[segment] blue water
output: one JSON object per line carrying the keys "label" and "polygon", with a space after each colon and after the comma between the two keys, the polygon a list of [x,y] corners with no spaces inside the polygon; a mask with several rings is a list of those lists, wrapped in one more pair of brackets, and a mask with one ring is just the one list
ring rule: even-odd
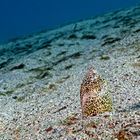
{"label": "blue water", "polygon": [[5,0],[1,0],[0,3],[0,42],[6,41],[7,40],[11,38],[14,38],[20,35],[25,35],[30,33],[35,32],[48,28],[53,27],[70,22],[75,21],[86,18],[91,17],[112,11],[137,5],[140,1],[140,0],[87,0]]}

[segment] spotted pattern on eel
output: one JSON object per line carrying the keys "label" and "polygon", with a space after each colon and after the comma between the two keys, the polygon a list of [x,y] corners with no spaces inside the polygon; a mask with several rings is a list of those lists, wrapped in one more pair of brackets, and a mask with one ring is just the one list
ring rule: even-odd
{"label": "spotted pattern on eel", "polygon": [[82,116],[85,117],[90,116],[94,116],[98,114],[98,113],[102,113],[107,111],[108,112],[112,111],[112,101],[111,99],[105,91],[106,91],[106,83],[104,79],[103,79],[99,76],[94,68],[90,68],[84,78],[81,85],[80,94],[80,98],[82,110]]}

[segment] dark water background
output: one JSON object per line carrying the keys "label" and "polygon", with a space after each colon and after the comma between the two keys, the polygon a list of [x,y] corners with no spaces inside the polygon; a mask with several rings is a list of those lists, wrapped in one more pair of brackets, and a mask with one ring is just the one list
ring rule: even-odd
{"label": "dark water background", "polygon": [[135,6],[140,3],[140,0],[1,0],[0,3],[0,43],[4,43],[2,42],[11,39],[17,37],[20,35],[24,35],[29,34],[33,32],[37,32],[41,30],[49,28],[53,28],[59,25],[68,23],[69,22],[75,21],[86,18],[91,17],[112,11],[133,6]]}

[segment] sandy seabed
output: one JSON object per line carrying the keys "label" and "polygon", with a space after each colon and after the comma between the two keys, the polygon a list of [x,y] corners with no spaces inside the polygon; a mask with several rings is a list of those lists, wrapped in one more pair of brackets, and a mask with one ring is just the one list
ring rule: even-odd
{"label": "sandy seabed", "polygon": [[[40,32],[23,38],[15,39],[8,43],[0,46],[0,140],[95,140],[140,140],[140,6],[129,9],[118,11],[94,18],[67,25],[54,30]],[[95,68],[98,72],[108,83],[108,89],[113,101],[113,112],[108,112],[84,119],[81,118],[80,95],[80,87],[83,77],[90,66]]]}

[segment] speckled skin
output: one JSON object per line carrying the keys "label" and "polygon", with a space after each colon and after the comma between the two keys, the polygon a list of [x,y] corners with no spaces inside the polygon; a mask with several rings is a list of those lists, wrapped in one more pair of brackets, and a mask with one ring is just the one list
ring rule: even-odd
{"label": "speckled skin", "polygon": [[80,92],[80,96],[82,111],[82,115],[85,116],[93,116],[106,111],[111,111],[112,107],[111,100],[106,96],[100,96],[100,91],[101,93],[104,88],[105,84],[105,82],[96,72],[94,68],[90,68],[84,78],[82,82]]}

